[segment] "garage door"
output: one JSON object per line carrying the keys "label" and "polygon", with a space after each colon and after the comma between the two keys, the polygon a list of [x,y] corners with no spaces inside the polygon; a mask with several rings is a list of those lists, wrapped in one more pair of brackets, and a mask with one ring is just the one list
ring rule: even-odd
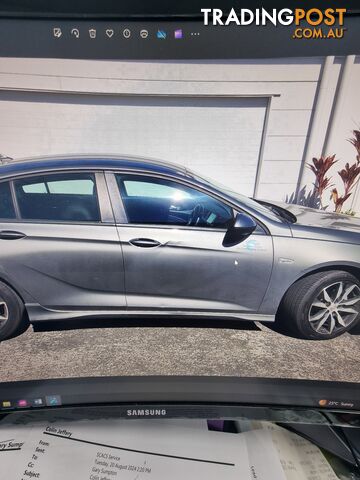
{"label": "garage door", "polygon": [[25,156],[77,153],[111,153],[150,156],[179,163],[217,180],[247,195],[253,194],[257,169],[267,101],[263,98],[150,97],[144,96],[122,97],[112,96],[21,92],[0,92],[0,109],[1,139],[0,152],[17,158]]}

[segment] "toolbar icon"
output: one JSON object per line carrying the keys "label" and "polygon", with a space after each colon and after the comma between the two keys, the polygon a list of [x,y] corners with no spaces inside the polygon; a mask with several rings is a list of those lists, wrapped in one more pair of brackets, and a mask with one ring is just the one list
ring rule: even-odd
{"label": "toolbar icon", "polygon": [[23,399],[19,400],[18,399],[17,405],[18,407],[23,408],[28,406],[28,404],[27,400]]}
{"label": "toolbar icon", "polygon": [[3,401],[2,403],[2,407],[5,408],[11,408],[12,405],[10,401]]}
{"label": "toolbar icon", "polygon": [[61,405],[61,397],[58,395],[53,395],[49,396],[46,396],[46,405],[49,406],[57,406]]}
{"label": "toolbar icon", "polygon": [[78,39],[80,37],[80,33],[79,29],[75,28],[74,27],[71,31],[71,35]]}
{"label": "toolbar icon", "polygon": [[53,34],[55,38],[60,38],[62,35],[62,31],[60,27],[54,27],[53,30]]}
{"label": "toolbar icon", "polygon": [[147,38],[149,34],[148,30],[144,29],[143,28],[140,32],[140,37],[144,39],[146,39]]}
{"label": "toolbar icon", "polygon": [[130,39],[131,34],[131,30],[127,28],[123,30],[123,34],[124,38],[128,39],[129,37]]}
{"label": "toolbar icon", "polygon": [[35,407],[39,407],[44,405],[44,402],[42,398],[37,398],[33,400],[33,404]]}
{"label": "toolbar icon", "polygon": [[91,39],[95,39],[96,37],[96,29],[92,29],[94,28],[90,29],[89,30],[89,35]]}
{"label": "toolbar icon", "polygon": [[178,29],[174,31],[174,38],[177,39],[182,39],[183,37],[183,33],[182,29]]}
{"label": "toolbar icon", "polygon": [[157,38],[160,39],[166,39],[167,35],[165,31],[163,30],[158,30],[157,33]]}
{"label": "toolbar icon", "polygon": [[110,38],[114,35],[114,30],[112,29],[106,29],[105,34],[106,32],[107,37]]}

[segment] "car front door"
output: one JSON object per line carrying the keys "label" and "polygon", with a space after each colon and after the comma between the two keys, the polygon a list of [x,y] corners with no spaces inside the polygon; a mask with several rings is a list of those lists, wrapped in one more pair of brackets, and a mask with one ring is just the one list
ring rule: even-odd
{"label": "car front door", "polygon": [[126,293],[128,308],[138,309],[182,311],[257,312],[268,285],[272,269],[273,257],[272,239],[260,225],[253,234],[243,242],[231,247],[223,247],[223,239],[228,227],[233,223],[234,213],[233,209],[221,201],[188,185],[165,178],[145,175],[108,173],[107,178],[118,223],[118,229],[124,257]]}
{"label": "car front door", "polygon": [[15,215],[8,215],[6,219],[0,219],[0,256],[1,274],[24,294],[28,303],[33,303],[57,310],[97,310],[98,308],[125,307],[124,274],[122,253],[107,191],[104,174],[100,172],[66,172],[26,176],[7,183],[11,187],[15,201]]}

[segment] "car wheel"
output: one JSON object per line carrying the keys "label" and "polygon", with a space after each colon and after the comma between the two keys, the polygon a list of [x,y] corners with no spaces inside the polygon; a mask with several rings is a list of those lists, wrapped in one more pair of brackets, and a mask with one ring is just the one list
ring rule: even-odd
{"label": "car wheel", "polygon": [[29,324],[25,316],[24,304],[17,294],[9,287],[0,281],[0,341],[11,338],[23,332]]}
{"label": "car wheel", "polygon": [[357,278],[345,271],[328,271],[310,275],[298,281],[290,287],[281,304],[278,313],[281,324],[297,337],[316,340],[330,339],[338,336],[358,325],[360,320],[360,283]]}

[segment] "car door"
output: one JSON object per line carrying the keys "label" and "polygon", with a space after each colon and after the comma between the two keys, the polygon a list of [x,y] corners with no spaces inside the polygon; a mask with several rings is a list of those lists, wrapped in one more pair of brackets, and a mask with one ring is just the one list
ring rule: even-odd
{"label": "car door", "polygon": [[273,250],[272,239],[261,226],[245,241],[232,247],[224,247],[222,243],[227,228],[234,220],[234,211],[230,206],[206,193],[174,180],[148,175],[109,173],[107,178],[118,221],[118,229],[124,257],[126,293],[128,308],[136,309],[238,312],[257,312],[268,285],[273,264]]}
{"label": "car door", "polygon": [[0,261],[1,275],[22,292],[28,303],[35,303],[54,309],[73,309],[89,310],[107,307],[125,307],[123,259],[103,173],[73,172],[49,173],[25,176],[6,183],[12,190],[15,203],[14,215],[10,213],[6,218],[0,219]]}

